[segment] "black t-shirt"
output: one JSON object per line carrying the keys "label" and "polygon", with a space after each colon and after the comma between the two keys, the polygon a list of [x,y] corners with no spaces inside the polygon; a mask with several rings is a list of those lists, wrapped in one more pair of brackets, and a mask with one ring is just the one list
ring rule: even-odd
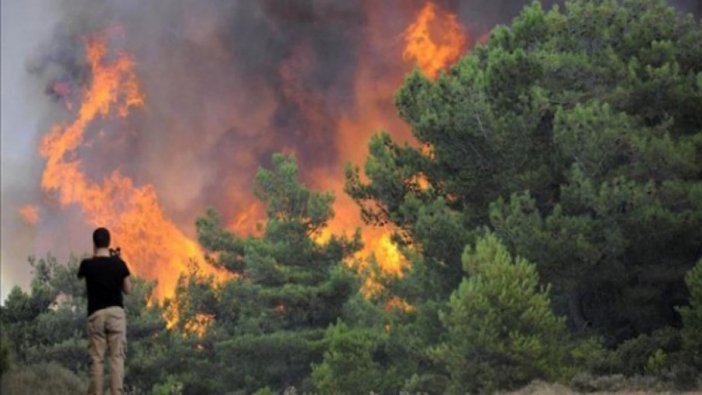
{"label": "black t-shirt", "polygon": [[121,258],[114,256],[108,257],[95,257],[83,260],[80,264],[78,273],[78,277],[86,279],[88,302],[88,316],[98,310],[109,307],[116,306],[123,307],[122,286],[124,278],[130,275],[130,273],[125,262]]}

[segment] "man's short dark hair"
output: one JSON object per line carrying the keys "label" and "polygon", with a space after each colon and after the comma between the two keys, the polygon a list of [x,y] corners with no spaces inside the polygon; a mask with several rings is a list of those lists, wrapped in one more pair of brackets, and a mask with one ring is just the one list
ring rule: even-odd
{"label": "man's short dark hair", "polygon": [[92,237],[95,248],[105,248],[109,247],[110,243],[110,234],[108,230],[104,227],[100,227],[95,230]]}

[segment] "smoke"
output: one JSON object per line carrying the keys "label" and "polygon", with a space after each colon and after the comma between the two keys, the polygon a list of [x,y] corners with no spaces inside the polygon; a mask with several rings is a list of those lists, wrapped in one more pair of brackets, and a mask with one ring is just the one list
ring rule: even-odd
{"label": "smoke", "polygon": [[[42,168],[36,148],[41,131],[60,115],[44,92],[44,82],[27,73],[28,63],[37,49],[51,33],[51,26],[58,22],[58,15],[53,4],[38,0],[28,0],[19,2],[4,2],[0,4],[2,61],[0,68],[1,113],[0,120],[2,134],[1,141],[1,205],[2,209],[0,239],[1,252],[0,263],[0,300],[4,300],[13,285],[26,285],[29,279],[27,260],[28,255],[48,246],[44,231],[26,222],[20,210],[26,203],[42,201],[38,181]],[[43,209],[37,210],[36,215],[43,217],[45,213]],[[68,253],[57,248],[57,252]]]}
{"label": "smoke", "polygon": [[128,133],[116,132],[99,136],[99,148],[86,153],[86,161],[97,165],[91,172],[98,175],[117,167],[137,182],[150,182],[154,184],[167,208],[179,222],[190,222],[207,205],[217,206],[231,216],[248,197],[252,178],[257,166],[266,161],[274,151],[296,152],[302,167],[330,166],[338,161],[335,143],[336,120],[353,105],[353,87],[357,48],[364,22],[362,9],[325,2],[300,2],[280,7],[276,2],[225,2],[203,1],[117,2],[65,1],[64,34],[55,34],[52,46],[73,54],[73,58],[51,57],[51,61],[60,63],[68,75],[79,75],[81,52],[73,50],[85,34],[111,27],[124,30],[124,42],[118,43],[136,59],[138,72],[147,100],[147,108],[121,127]]}
{"label": "smoke", "polygon": [[[234,231],[252,232],[262,213],[252,197],[251,188],[257,166],[268,165],[272,152],[296,153],[304,179],[314,188],[334,190],[337,196],[337,228],[351,231],[358,223],[356,209],[342,191],[344,162],[362,163],[370,134],[385,127],[400,140],[410,141],[409,129],[397,118],[392,97],[412,65],[402,59],[403,33],[426,1],[422,0],[366,1],[302,0],[293,2],[204,0],[66,0],[48,2],[28,1],[2,3],[3,135],[2,301],[10,284],[27,284],[26,254],[50,251],[60,254],[89,249],[89,232],[76,207],[60,208],[53,197],[38,190],[42,162],[36,153],[37,137],[48,130],[51,123],[64,121],[80,99],[81,90],[90,78],[84,57],[84,37],[99,31],[106,32],[112,46],[132,55],[147,103],[124,120],[109,119],[90,126],[86,145],[78,151],[87,175],[97,181],[117,170],[139,185],[153,184],[165,214],[188,235],[194,236],[194,219],[208,207],[215,207]],[[499,23],[508,23],[528,1],[446,0],[435,2],[440,9],[454,13],[472,40]],[[26,204],[38,205],[39,218],[35,226],[23,221],[18,210]],[[677,0],[682,9],[699,12],[699,4],[693,0]],[[9,97],[24,98],[22,109],[5,107]],[[547,7],[556,1],[543,0]]]}

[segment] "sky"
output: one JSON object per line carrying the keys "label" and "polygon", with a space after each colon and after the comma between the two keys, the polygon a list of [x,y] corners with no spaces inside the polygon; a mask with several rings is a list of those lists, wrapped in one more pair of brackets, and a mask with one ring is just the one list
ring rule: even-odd
{"label": "sky", "polygon": [[[43,93],[44,89],[42,82],[27,71],[27,63],[50,34],[58,19],[58,14],[54,6],[58,3],[42,0],[10,0],[0,2],[1,50],[0,82],[1,162],[1,217],[0,296],[3,301],[11,287],[19,282],[26,287],[28,267],[18,267],[5,264],[11,261],[26,261],[27,257],[35,252],[36,229],[20,220],[16,207],[38,195],[39,187],[37,180],[41,171],[41,163],[36,148],[39,137],[43,131],[41,126],[46,126],[46,116],[51,113],[49,98]],[[19,245],[23,248],[12,248]]]}

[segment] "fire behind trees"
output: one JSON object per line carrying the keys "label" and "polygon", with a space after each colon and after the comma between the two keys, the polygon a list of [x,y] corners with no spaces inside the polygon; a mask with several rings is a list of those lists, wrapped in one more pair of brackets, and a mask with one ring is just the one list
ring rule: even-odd
{"label": "fire behind trees", "polygon": [[[162,102],[193,94],[186,85],[166,99],[154,84],[180,76],[172,70],[153,76],[152,54],[144,54],[131,36],[139,33],[140,21],[127,17],[125,23],[111,21],[108,28],[81,37],[79,45],[67,45],[84,26],[67,26],[69,39],[60,34],[45,61],[60,65],[65,72],[50,82],[48,92],[63,103],[71,121],[56,123],[43,138],[40,153],[46,161],[41,184],[49,202],[79,207],[84,221],[91,226],[110,226],[115,236],[115,242],[125,246],[125,259],[132,264],[134,272],[150,280],[157,279],[156,298],[172,297],[179,274],[187,273],[189,261],[222,280],[227,275],[199,262],[200,249],[187,234],[174,212],[172,203],[185,195],[201,195],[196,189],[210,177],[191,178],[189,173],[208,173],[219,180],[203,198],[194,198],[183,204],[189,212],[203,211],[209,202],[219,209],[229,228],[240,234],[256,234],[264,217],[263,207],[252,198],[247,175],[274,150],[293,152],[308,166],[307,175],[317,185],[333,189],[343,202],[336,205],[334,218],[317,238],[323,242],[329,235],[363,226],[352,202],[342,192],[341,164],[364,150],[358,133],[366,134],[395,116],[391,107],[392,90],[405,70],[415,62],[431,77],[454,62],[468,47],[467,32],[460,27],[455,15],[428,2],[416,15],[417,20],[397,36],[398,49],[404,45],[407,62],[389,52],[382,57],[391,65],[381,77],[396,82],[388,88],[370,88],[365,64],[369,56],[356,52],[358,77],[344,76],[349,66],[333,64],[334,53],[321,55],[321,45],[296,25],[299,18],[322,18],[322,9],[291,5],[264,9],[279,28],[300,35],[299,41],[284,42],[275,71],[276,81],[244,82],[228,75],[233,90],[224,96],[211,89],[196,100],[216,98],[218,108],[210,111],[230,117],[232,109],[221,107],[224,102],[245,111],[229,94],[243,92],[254,101],[261,90],[270,90],[277,103],[262,103],[257,107],[276,109],[257,124],[256,116],[240,114],[213,127],[197,125],[214,144],[208,148],[193,140],[194,134],[183,135],[179,127],[160,118]],[[365,246],[358,256],[373,253],[388,271],[398,272],[404,261],[389,237],[391,230],[364,226],[361,233]],[[373,15],[374,5],[358,10],[348,9],[338,16],[347,24],[358,22],[354,18],[370,18],[371,31],[380,29]],[[235,131],[227,134],[235,146],[217,140],[218,129],[230,124],[262,136],[252,139]],[[343,113],[347,106],[329,105],[350,90],[359,95],[357,109]],[[210,19],[214,4],[196,6],[192,22],[198,26]],[[234,70],[246,67],[248,61],[209,56],[203,62],[228,64]],[[200,89],[211,85],[195,65],[188,80]],[[349,43],[369,42],[371,48],[377,38],[361,36],[337,39]],[[222,39],[219,29],[202,37],[202,45]],[[204,157],[181,172],[175,171],[193,154]],[[30,223],[42,229],[50,227],[35,214]],[[333,88],[320,81],[328,78],[345,85]],[[166,166],[154,157],[168,160],[177,157],[178,164]],[[242,70],[254,81],[261,70]],[[49,216],[60,215],[50,203],[46,209]],[[191,107],[174,118],[200,110]],[[160,142],[156,148],[149,143],[153,135]],[[219,170],[230,158],[236,162]],[[148,174],[159,174],[150,183]],[[348,142],[333,143],[337,137]],[[166,186],[161,179],[172,179]],[[252,156],[254,149],[263,152]],[[341,152],[334,153],[336,144]]]}
{"label": "fire behind trees", "polygon": [[[267,210],[268,221],[261,236],[241,237],[226,230],[212,212],[198,220],[200,242],[209,252],[209,263],[239,276],[216,285],[202,272],[181,279],[175,303],[182,330],[165,333],[159,305],[146,306],[147,290],[132,301],[134,352],[128,374],[134,386],[144,390],[198,393],[280,391],[289,385],[322,392],[483,391],[520,386],[535,378],[566,381],[594,390],[598,380],[586,381],[587,374],[644,374],[682,386],[700,385],[701,279],[702,201],[701,161],[702,33],[698,24],[655,0],[643,2],[576,1],[563,11],[544,12],[538,5],[527,8],[510,26],[493,29],[489,42],[464,58],[446,74],[432,81],[417,71],[409,76],[396,96],[399,112],[422,145],[421,149],[399,145],[385,133],[373,137],[363,178],[359,168],[348,167],[345,190],[361,205],[367,222],[394,224],[404,254],[412,263],[403,277],[386,276],[370,262],[365,268],[383,287],[368,299],[358,296],[360,280],[340,263],[358,247],[356,239],[328,238],[323,244],[313,238],[331,214],[331,196],[309,191],[298,179],[297,164],[289,157],[275,155],[271,169],[258,172],[256,193]],[[80,323],[82,318],[80,286],[65,269],[39,262],[32,294],[14,290],[1,315],[16,357],[23,364],[53,359],[83,375]],[[48,309],[60,290],[64,294],[57,308]]]}

